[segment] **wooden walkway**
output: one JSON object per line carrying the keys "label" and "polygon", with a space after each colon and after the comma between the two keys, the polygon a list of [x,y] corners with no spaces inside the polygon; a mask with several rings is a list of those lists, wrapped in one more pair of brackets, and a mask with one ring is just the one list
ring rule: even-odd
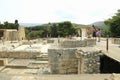
{"label": "wooden walkway", "polygon": [[100,42],[97,42],[97,45],[94,47],[97,49],[102,50],[103,53],[109,57],[119,62],[120,62],[120,48],[119,47],[120,45],[116,44],[112,44],[110,39],[109,38],[108,51],[106,49],[106,40],[105,39]]}

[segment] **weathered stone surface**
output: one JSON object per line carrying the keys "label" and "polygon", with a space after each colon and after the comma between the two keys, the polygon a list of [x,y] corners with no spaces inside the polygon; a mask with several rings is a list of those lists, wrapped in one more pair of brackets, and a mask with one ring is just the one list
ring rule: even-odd
{"label": "weathered stone surface", "polygon": [[78,59],[79,62],[78,67],[78,72],[79,74],[84,73],[99,73],[100,72],[99,68],[100,70],[100,57],[99,53],[101,52],[97,51],[93,50],[95,51],[86,51],[79,49],[81,50],[77,50],[76,52],[76,55]]}
{"label": "weathered stone surface", "polygon": [[76,73],[77,71],[77,66],[74,65],[77,64],[77,59],[75,54],[74,54],[76,49],[74,48],[63,48],[61,49],[49,49],[48,51],[49,61],[52,73],[56,74],[54,73],[59,74],[57,73],[63,74],[72,73]]}
{"label": "weathered stone surface", "polygon": [[[30,75],[23,75],[19,74],[21,75],[11,74],[13,75],[9,74],[0,74],[0,80],[113,80],[110,78],[111,74],[94,74],[90,75],[92,74],[88,74],[74,75],[36,75],[38,76]],[[116,74],[114,80],[119,80],[120,78],[120,74]]]}
{"label": "weathered stone surface", "polygon": [[54,40],[50,39],[49,40],[48,38],[47,43],[54,43]]}
{"label": "weathered stone surface", "polygon": [[0,66],[5,66],[7,63],[8,65],[8,63],[7,59],[0,59]]}
{"label": "weathered stone surface", "polygon": [[113,44],[120,44],[120,38],[113,38],[111,39]]}
{"label": "weathered stone surface", "polygon": [[85,39],[87,47],[88,46],[92,46],[96,45],[96,39]]}
{"label": "weathered stone surface", "polygon": [[8,52],[4,51],[1,51],[0,53],[0,57],[3,58],[20,58],[18,59],[22,58],[20,59],[27,58],[37,58],[35,57],[41,54],[42,53],[38,52],[34,52],[30,51],[28,52],[24,51],[26,52],[22,51],[6,51]]}
{"label": "weathered stone surface", "polygon": [[66,48],[70,48],[81,47],[92,46],[96,45],[96,40],[94,39],[88,39],[84,40],[70,40],[62,41],[60,44],[61,47]]}
{"label": "weathered stone surface", "polygon": [[101,52],[93,50],[93,48],[89,47],[87,48],[89,49],[85,49],[81,48],[80,50],[75,48],[63,48],[57,49],[59,48],[55,49],[49,49],[48,52],[49,63],[51,68],[52,73],[61,74],[72,74],[81,73],[79,74],[86,73],[98,73],[100,72],[99,68],[100,70],[100,57],[99,53]]}

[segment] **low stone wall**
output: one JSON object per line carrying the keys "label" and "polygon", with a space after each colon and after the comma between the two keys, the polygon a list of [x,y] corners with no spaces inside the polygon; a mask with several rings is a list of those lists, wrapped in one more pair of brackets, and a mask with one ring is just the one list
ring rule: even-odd
{"label": "low stone wall", "polygon": [[96,45],[96,39],[86,39],[84,40],[69,40],[63,41],[58,45],[61,47],[66,48],[70,48],[81,47],[92,46]]}
{"label": "low stone wall", "polygon": [[99,55],[100,51],[94,51],[96,50],[91,51],[77,50],[76,53],[76,55],[78,59],[78,74],[83,74],[83,73],[87,74],[85,73],[89,74],[93,73],[91,74],[96,73],[100,73],[100,53]]}
{"label": "low stone wall", "polygon": [[96,45],[96,39],[85,39],[86,45],[87,46],[92,46]]}
{"label": "low stone wall", "polygon": [[56,48],[58,49],[50,49],[48,50],[48,54],[49,64],[51,68],[51,72],[54,74],[75,74],[80,73],[78,74],[89,73],[98,73],[100,72],[99,68],[100,70],[100,60],[99,51],[95,51],[95,49],[91,49],[93,50],[92,51],[88,51],[88,50],[92,50],[89,48],[84,51],[84,48],[83,50],[79,50],[75,48],[58,48],[60,49]]}
{"label": "low stone wall", "polygon": [[113,38],[111,39],[113,44],[120,44],[120,38]]}
{"label": "low stone wall", "polygon": [[48,38],[47,43],[54,43],[54,40],[50,39],[49,40]]}
{"label": "low stone wall", "polygon": [[78,68],[77,63],[78,65],[77,61],[78,62],[75,54],[74,53],[76,49],[68,48],[70,49],[49,49],[48,52],[49,66],[50,64],[51,72],[54,74],[64,74],[73,73],[77,73],[77,66]]}
{"label": "low stone wall", "polygon": [[31,41],[30,41],[24,41],[23,40],[22,45],[31,45],[35,43]]}
{"label": "low stone wall", "polygon": [[60,46],[64,48],[70,48],[81,47],[85,47],[86,45],[85,41],[81,41],[71,40],[66,40],[68,41],[64,41],[60,43]]}
{"label": "low stone wall", "polygon": [[29,58],[33,59],[31,58],[36,58],[36,56],[38,56],[42,53],[38,52],[31,52],[17,51],[6,51],[8,52],[4,51],[1,51],[0,54],[0,58],[12,58],[25,59],[31,59]]}
{"label": "low stone wall", "polygon": [[5,66],[7,63],[8,65],[8,63],[7,59],[0,59],[0,66]]}

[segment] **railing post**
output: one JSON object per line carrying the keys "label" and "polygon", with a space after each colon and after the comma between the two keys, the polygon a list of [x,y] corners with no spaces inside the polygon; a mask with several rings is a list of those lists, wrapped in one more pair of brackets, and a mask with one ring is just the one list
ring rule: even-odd
{"label": "railing post", "polygon": [[109,46],[108,36],[107,34],[106,45],[106,49],[108,52]]}

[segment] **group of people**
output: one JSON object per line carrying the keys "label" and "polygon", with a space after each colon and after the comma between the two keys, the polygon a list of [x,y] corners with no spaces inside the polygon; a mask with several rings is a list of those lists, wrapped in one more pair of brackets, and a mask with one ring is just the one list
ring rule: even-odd
{"label": "group of people", "polygon": [[98,38],[98,42],[100,42],[101,34],[101,30],[100,29],[96,29],[94,26],[93,34],[92,35],[95,40],[97,36]]}

